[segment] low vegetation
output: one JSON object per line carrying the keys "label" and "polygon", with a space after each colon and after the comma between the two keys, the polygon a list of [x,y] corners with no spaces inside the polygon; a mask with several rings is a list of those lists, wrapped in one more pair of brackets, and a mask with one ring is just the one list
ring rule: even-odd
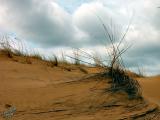
{"label": "low vegetation", "polygon": [[[122,91],[126,92],[128,94],[129,98],[142,98],[141,92],[141,88],[137,80],[134,79],[130,77],[127,73],[127,71],[123,62],[122,55],[131,47],[125,42],[125,38],[129,30],[130,24],[130,22],[125,32],[120,35],[122,36],[118,37],[117,38],[115,27],[112,26],[114,25],[108,26],[106,26],[100,18],[99,19],[101,22],[105,32],[106,40],[108,40],[109,41],[111,46],[109,49],[110,50],[105,52],[108,54],[106,54],[110,60],[107,65],[103,62],[107,62],[105,61],[104,61],[98,56],[94,54],[90,54],[83,50],[79,49],[76,50],[76,53],[82,53],[80,54],[82,55],[78,54],[78,58],[75,54],[75,57],[68,56],[71,58],[75,60],[77,64],[79,60],[80,61],[86,63],[93,66],[104,68],[105,72],[104,73],[107,77],[111,77],[112,81],[111,83],[112,83],[110,90],[111,91],[113,92]],[[89,60],[93,60],[95,62],[93,63],[87,62],[80,59],[80,58],[84,58]],[[123,42],[123,46],[122,44]],[[80,52],[77,52],[78,51]]]}
{"label": "low vegetation", "polygon": [[48,59],[50,60],[47,60],[47,65],[51,67],[55,67],[56,66],[57,67],[59,63],[58,58],[56,55],[53,55],[53,56]]}
{"label": "low vegetation", "polygon": [[[90,64],[88,65],[104,68],[105,72],[104,72],[107,76],[111,77],[112,81],[111,83],[112,83],[110,91],[114,92],[119,91],[124,91],[128,94],[129,98],[136,98],[141,97],[141,88],[138,82],[130,77],[127,73],[122,58],[122,54],[123,54],[131,47],[127,45],[125,47],[125,45],[124,41],[130,25],[129,25],[124,33],[120,38],[116,40],[117,36],[116,35],[113,31],[115,31],[116,30],[112,30],[112,25],[109,29],[102,21],[102,25],[105,31],[106,39],[109,40],[109,41],[111,45],[110,51],[108,51],[106,52],[108,56],[110,59],[110,61],[108,65],[105,65],[103,61],[98,55],[94,54],[90,54],[83,50],[79,49],[75,49],[73,52],[74,57],[70,56],[66,56],[74,60],[74,65],[80,65],[81,63]],[[68,62],[66,59],[64,54],[62,52],[62,60],[60,61],[56,55],[54,55],[48,59],[45,58],[37,52],[35,52],[32,54],[24,53],[22,49],[15,49],[11,44],[15,43],[14,42],[12,43],[10,42],[8,37],[4,36],[1,38],[0,47],[2,52],[6,54],[9,58],[13,58],[15,56],[20,56],[25,58],[27,64],[32,64],[32,60],[30,59],[35,59],[39,60],[44,61],[46,62],[48,66],[52,67],[57,66],[55,67],[59,66],[60,62],[62,64],[68,64]],[[88,61],[92,60],[95,63],[87,62],[80,58],[84,58],[89,60]],[[88,72],[80,67],[79,67],[82,72],[86,73]],[[17,48],[23,48],[21,46]],[[123,45],[122,47],[122,43],[124,43]]]}
{"label": "low vegetation", "polygon": [[[125,38],[129,30],[130,24],[128,26],[125,32],[117,39],[116,38],[116,34],[112,31],[116,31],[111,29],[113,29],[112,26],[109,28],[102,22],[103,27],[105,31],[106,35],[109,40],[111,45],[111,49],[110,50],[108,53],[110,59],[109,66],[108,68],[107,66],[107,74],[112,78],[112,82],[111,91],[115,92],[116,91],[124,91],[128,94],[129,98],[140,98],[141,96],[141,88],[138,82],[132,78],[127,74],[125,66],[123,62],[122,55],[123,54],[131,47],[125,43]],[[117,42],[116,44],[114,43]],[[123,42],[123,47],[122,45]],[[109,30],[110,28],[110,32]],[[109,72],[108,70],[109,68]]]}

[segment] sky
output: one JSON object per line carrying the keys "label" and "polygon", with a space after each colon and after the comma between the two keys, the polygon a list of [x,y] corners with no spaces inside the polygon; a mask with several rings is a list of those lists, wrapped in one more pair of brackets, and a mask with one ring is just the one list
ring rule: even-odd
{"label": "sky", "polygon": [[42,0],[4,0],[0,0],[0,32],[3,34],[8,34],[13,37],[17,37],[21,39],[25,40],[25,42],[38,50],[42,53],[55,53],[60,54],[60,51],[71,53],[72,48],[82,48],[89,52],[93,50],[98,54],[104,55],[106,52],[105,48],[110,46],[110,43],[108,39],[105,35],[104,29],[102,25],[102,21],[108,28],[109,32],[114,32],[116,38],[115,43],[116,44],[130,23],[130,28],[123,44],[129,44],[133,46],[122,56],[125,64],[129,69],[137,71],[138,67],[143,69],[146,74],[151,75],[160,74],[160,8],[158,8],[160,5],[160,0]]}

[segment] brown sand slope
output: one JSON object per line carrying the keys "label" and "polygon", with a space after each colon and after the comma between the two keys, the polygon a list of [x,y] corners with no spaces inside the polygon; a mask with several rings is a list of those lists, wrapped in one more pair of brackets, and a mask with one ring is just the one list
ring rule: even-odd
{"label": "brown sand slope", "polygon": [[154,77],[140,78],[139,79],[141,85],[143,89],[143,95],[148,99],[151,101],[155,102],[156,103],[160,106],[160,76],[156,76]]}
{"label": "brown sand slope", "polygon": [[[15,58],[10,59],[6,57],[1,55],[0,58],[0,112],[3,113],[13,106],[16,108],[16,112],[12,117],[13,120],[106,120],[138,119],[142,120],[145,119],[153,119],[157,120],[160,119],[159,110],[158,105],[152,104],[145,100],[140,99],[134,100],[129,100],[127,95],[123,92],[115,93],[111,93],[106,90],[110,87],[110,79],[99,75],[93,74],[100,70],[97,68],[88,68],[81,65],[81,68],[70,65],[66,66],[56,67],[52,68],[47,66],[42,62],[38,60],[34,60],[32,64],[26,64],[22,58]],[[83,71],[82,68],[88,70],[88,75]],[[4,119],[4,115],[1,115],[0,119]]]}

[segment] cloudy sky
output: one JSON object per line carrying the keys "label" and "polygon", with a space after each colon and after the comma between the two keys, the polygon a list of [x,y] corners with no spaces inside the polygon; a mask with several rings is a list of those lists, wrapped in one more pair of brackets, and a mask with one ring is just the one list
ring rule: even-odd
{"label": "cloudy sky", "polygon": [[109,46],[110,44],[107,38],[106,38],[102,24],[99,18],[101,18],[104,24],[112,28],[115,28],[114,33],[117,39],[120,38],[122,33],[124,33],[131,20],[131,25],[124,44],[132,44],[132,47],[126,53],[123,57],[127,67],[129,67],[129,69],[136,70],[138,66],[144,69],[145,73],[152,75],[156,74],[160,74],[160,9],[160,0],[40,0],[0,0],[0,33],[8,33],[21,39],[23,39],[29,44],[36,48],[40,51],[46,53],[47,50],[49,54],[53,49],[56,53],[60,50],[69,51],[73,48],[82,48],[86,50],[96,50],[97,53],[104,54],[105,52],[104,45]]}

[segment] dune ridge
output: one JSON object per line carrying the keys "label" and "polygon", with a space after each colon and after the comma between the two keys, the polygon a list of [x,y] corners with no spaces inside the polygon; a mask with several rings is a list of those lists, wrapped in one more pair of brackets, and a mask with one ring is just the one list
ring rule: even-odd
{"label": "dune ridge", "polygon": [[[14,120],[105,120],[103,119],[112,120],[118,120],[131,119],[142,120],[146,119],[155,120],[160,120],[160,111],[158,105],[151,102],[144,98],[134,99],[133,100],[129,99],[127,94],[122,91],[117,92],[113,93],[107,90],[111,87],[111,78],[107,78],[100,74],[96,74],[103,70],[97,67],[90,67],[82,65],[77,66],[72,64],[55,66],[56,67],[51,67],[41,60],[35,59],[33,58],[31,64],[25,62],[23,57],[17,56],[12,57],[14,58],[9,58],[3,54],[0,54],[0,99],[0,112],[2,113],[8,110],[8,107],[15,107],[16,111],[12,118]],[[148,93],[149,85],[145,83],[147,78],[137,78],[140,82],[142,86],[142,90],[144,87],[144,95],[149,97],[152,92]],[[3,115],[1,115],[1,119],[5,119]],[[88,72],[84,72],[84,70]]]}

